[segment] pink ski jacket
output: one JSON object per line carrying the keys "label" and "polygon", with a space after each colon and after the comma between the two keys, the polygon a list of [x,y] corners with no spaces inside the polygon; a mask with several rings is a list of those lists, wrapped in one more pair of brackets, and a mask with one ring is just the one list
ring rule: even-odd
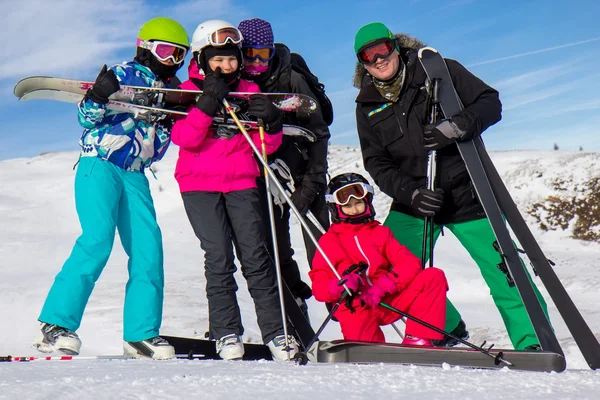
{"label": "pink ski jacket", "polygon": [[[171,138],[173,143],[180,147],[175,173],[175,177],[182,193],[192,191],[233,192],[257,187],[256,180],[260,173],[259,165],[248,142],[240,132],[230,139],[218,138],[213,138],[212,118],[192,105],[188,110],[188,115],[174,124]],[[275,134],[265,134],[265,144],[268,155],[272,153],[282,144],[282,132]],[[255,84],[241,79],[235,91],[246,92],[260,92],[259,87]],[[204,75],[199,73],[195,60],[192,60],[188,68],[190,78],[204,79]],[[258,130],[247,130],[260,151],[261,147],[260,136]],[[190,79],[180,85],[180,89],[199,90]]]}
{"label": "pink ski jacket", "polygon": [[[395,239],[390,229],[376,221],[371,221],[365,224],[333,223],[325,234],[320,238],[318,242],[340,275],[352,265],[362,261],[368,264],[368,268],[363,275],[364,279],[364,287],[375,283],[381,276],[385,275],[395,282],[399,291],[403,291],[421,270],[421,261]],[[334,302],[338,300],[329,293],[329,282],[336,277],[318,250],[312,262],[312,269],[309,273],[312,283],[312,288],[315,299],[322,302]]]}

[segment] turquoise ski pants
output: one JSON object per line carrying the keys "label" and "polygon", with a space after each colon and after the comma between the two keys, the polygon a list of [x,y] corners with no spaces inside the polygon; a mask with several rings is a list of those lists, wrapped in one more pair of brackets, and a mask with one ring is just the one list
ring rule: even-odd
{"label": "turquoise ski pants", "polygon": [[[510,287],[507,282],[507,276],[496,267],[502,260],[498,252],[494,249],[493,244],[496,239],[488,219],[484,218],[471,221],[443,225],[454,234],[477,264],[486,283],[490,289],[491,296],[502,318],[514,348],[520,350],[528,346],[539,343],[536,335],[516,286]],[[422,246],[424,223],[421,219],[398,212],[390,211],[384,225],[388,226],[393,232],[396,239],[402,244],[408,247],[411,252],[420,258]],[[461,318],[460,314],[448,299],[447,303],[446,330],[451,331],[457,326]],[[532,283],[534,291],[547,317],[547,306],[536,286]],[[434,233],[434,244],[441,233],[441,226],[435,224]],[[435,266],[443,270],[443,261],[437,261]],[[429,255],[429,241],[426,254]],[[450,289],[453,282],[449,282]]]}
{"label": "turquoise ski pants", "polygon": [[75,181],[75,203],[82,231],[73,248],[71,254],[56,277],[47,297],[39,318],[41,322],[56,324],[74,331],[79,328],[86,305],[96,282],[109,259],[117,228],[122,246],[129,257],[128,264],[129,278],[126,285],[123,320],[124,340],[131,342],[141,341],[158,335],[162,317],[164,277],[163,264],[162,236],[159,228],[147,178],[143,173],[127,171],[99,158],[82,157],[77,169]]}

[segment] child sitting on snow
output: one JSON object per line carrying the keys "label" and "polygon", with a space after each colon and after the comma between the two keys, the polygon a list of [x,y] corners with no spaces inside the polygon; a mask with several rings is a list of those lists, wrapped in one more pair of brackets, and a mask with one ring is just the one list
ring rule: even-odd
{"label": "child sitting on snow", "polygon": [[[421,261],[395,239],[390,229],[374,220],[375,212],[372,203],[374,191],[365,178],[356,173],[347,173],[336,176],[330,181],[326,193],[326,200],[330,209],[332,224],[328,231],[320,238],[319,243],[349,289],[356,294],[349,302],[343,302],[333,316],[339,321],[344,339],[373,342],[386,342],[380,326],[391,324],[401,318],[399,314],[378,305],[381,301],[443,330],[445,319],[447,281],[442,270],[435,268],[421,269]],[[345,289],[321,254],[317,252],[313,260],[312,269],[309,273],[312,283],[313,294],[318,301],[334,303],[340,300]],[[432,340],[442,339],[443,335],[409,319],[406,325],[406,334],[402,344],[433,346]],[[364,262],[368,267],[364,272],[359,270],[343,275],[352,266]]]}

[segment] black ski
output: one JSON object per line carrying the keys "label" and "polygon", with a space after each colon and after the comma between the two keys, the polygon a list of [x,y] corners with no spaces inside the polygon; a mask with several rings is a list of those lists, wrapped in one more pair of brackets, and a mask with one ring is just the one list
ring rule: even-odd
{"label": "black ski", "polygon": [[[545,315],[521,262],[503,218],[503,215],[484,169],[476,147],[474,141],[458,142],[458,147],[474,185],[479,199],[490,222],[506,264],[522,299],[542,349],[564,356],[562,349],[548,320]],[[450,118],[462,111],[462,104],[455,89],[449,72],[444,60],[434,48],[421,48],[419,52],[419,59],[430,81],[434,79],[439,79],[439,92],[440,106],[445,117]]]}
{"label": "black ski", "polygon": [[[426,366],[440,366],[444,363],[454,366],[473,368],[500,369],[507,365],[473,349],[440,347],[428,348],[390,343],[375,343],[339,340],[316,342],[307,353],[309,361],[328,363],[342,362],[359,363],[387,363]],[[492,353],[497,354],[502,353],[502,357],[513,365],[507,368],[521,370],[551,372],[549,371],[562,372],[566,367],[566,361],[563,355],[546,351],[525,351],[493,349]]]}
{"label": "black ski", "polygon": [[539,276],[556,306],[584,357],[591,369],[600,369],[600,343],[585,321],[565,289],[528,227],[503,182],[485,148],[481,138],[476,138],[474,143],[495,195],[502,208],[503,213],[521,245],[526,253],[532,265]]}
{"label": "black ski", "polygon": [[[191,359],[200,359],[221,360],[216,351],[216,341],[194,338],[190,338],[160,335],[174,347],[175,353],[179,355],[178,358],[181,358],[181,355],[187,355]],[[242,360],[272,360],[272,356],[270,351],[266,345],[251,343],[244,343],[245,353]]]}

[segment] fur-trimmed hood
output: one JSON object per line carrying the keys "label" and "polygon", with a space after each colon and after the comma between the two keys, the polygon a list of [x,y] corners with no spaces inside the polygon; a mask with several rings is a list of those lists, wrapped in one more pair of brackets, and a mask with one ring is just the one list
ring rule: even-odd
{"label": "fur-trimmed hood", "polygon": [[[400,46],[400,54],[403,60],[406,62],[406,53],[410,50],[414,50],[427,46],[418,39],[414,37],[404,33],[398,33],[394,35]],[[357,61],[355,68],[355,72],[353,78],[353,86],[360,89],[362,81],[364,76],[367,72],[363,65]]]}

